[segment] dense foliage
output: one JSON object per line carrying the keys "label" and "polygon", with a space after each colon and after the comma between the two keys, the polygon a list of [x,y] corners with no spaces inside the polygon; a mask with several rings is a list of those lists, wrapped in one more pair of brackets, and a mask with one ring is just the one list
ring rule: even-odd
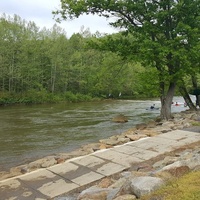
{"label": "dense foliage", "polygon": [[[67,100],[72,101],[82,101],[89,100],[96,97],[104,98],[110,93],[119,98],[119,93],[122,94],[121,98],[129,97],[133,98],[144,97],[153,97],[158,96],[156,84],[151,84],[157,81],[152,69],[145,69],[139,63],[132,61],[124,60],[123,57],[109,50],[100,51],[87,45],[90,40],[98,40],[99,33],[92,35],[88,29],[81,28],[80,33],[76,34],[67,39],[66,32],[55,24],[52,29],[40,28],[33,22],[27,22],[16,15],[12,16],[2,15],[0,19],[0,104],[11,103],[30,103],[55,102]],[[145,83],[144,79],[150,80]]]}
{"label": "dense foliage", "polygon": [[[199,68],[199,53],[200,47],[199,43],[200,33],[200,0],[190,1],[192,0],[139,0],[135,1],[127,0],[82,0],[78,1],[74,0],[61,0],[61,8],[54,12],[58,19],[71,19],[76,18],[83,14],[96,14],[108,18],[112,17],[115,21],[110,24],[116,27],[123,28],[133,39],[128,41],[125,46],[123,42],[116,47],[117,51],[120,51],[122,55],[135,57],[135,54],[145,64],[153,67],[158,71],[161,103],[161,117],[164,119],[171,119],[171,104],[175,90],[178,85],[182,85],[183,77],[187,74],[193,75]],[[127,52],[120,46],[126,47]],[[186,91],[183,86],[182,90]]]}

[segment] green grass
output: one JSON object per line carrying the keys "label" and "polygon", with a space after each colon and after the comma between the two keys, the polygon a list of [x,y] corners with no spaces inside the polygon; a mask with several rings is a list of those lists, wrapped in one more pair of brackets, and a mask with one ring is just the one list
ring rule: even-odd
{"label": "green grass", "polygon": [[160,189],[149,195],[142,197],[141,200],[196,200],[200,199],[200,171],[195,171],[197,172],[191,172],[176,180],[174,180],[170,182],[165,186],[164,186]]}
{"label": "green grass", "polygon": [[200,126],[200,122],[192,122],[192,124],[191,122],[192,126]]}

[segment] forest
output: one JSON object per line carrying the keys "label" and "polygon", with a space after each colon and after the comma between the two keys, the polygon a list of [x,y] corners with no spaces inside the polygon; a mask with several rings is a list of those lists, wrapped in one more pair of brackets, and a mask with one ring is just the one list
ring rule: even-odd
{"label": "forest", "polygon": [[81,101],[89,101],[93,99],[98,99],[107,98],[110,93],[115,98],[133,98],[131,99],[158,97],[159,95],[157,85],[156,70],[144,66],[136,60],[124,59],[124,57],[110,50],[94,48],[90,43],[95,43],[100,39],[108,36],[99,32],[91,34],[90,30],[80,26],[80,32],[75,34],[68,38],[66,32],[56,24],[50,29],[38,27],[34,22],[30,21],[29,22],[16,15],[10,16],[5,14],[0,17],[0,104],[27,103],[38,103],[68,101],[74,102]]}

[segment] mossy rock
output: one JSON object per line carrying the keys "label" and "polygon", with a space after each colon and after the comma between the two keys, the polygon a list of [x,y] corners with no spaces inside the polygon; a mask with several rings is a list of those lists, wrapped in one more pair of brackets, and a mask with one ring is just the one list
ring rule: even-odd
{"label": "mossy rock", "polygon": [[128,118],[125,116],[121,114],[118,115],[111,120],[114,122],[119,123],[123,123],[128,122]]}

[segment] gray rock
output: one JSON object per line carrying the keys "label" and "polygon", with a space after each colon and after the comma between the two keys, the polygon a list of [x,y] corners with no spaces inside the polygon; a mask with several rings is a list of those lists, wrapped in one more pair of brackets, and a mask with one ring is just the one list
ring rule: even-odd
{"label": "gray rock", "polygon": [[162,171],[168,170],[179,167],[184,166],[188,166],[191,170],[200,165],[200,157],[197,153],[197,155],[195,155],[190,159],[185,160],[181,159],[173,163],[162,168]]}
{"label": "gray rock", "polygon": [[107,194],[108,196],[109,189],[105,188],[98,188],[94,186],[92,187],[87,189],[81,192],[77,199],[80,200],[87,199],[94,200],[92,199],[96,200],[94,199],[99,200],[106,200],[107,198]]}
{"label": "gray rock", "polygon": [[131,141],[130,140],[129,138],[118,138],[119,145],[120,144],[126,143]]}
{"label": "gray rock", "polygon": [[152,128],[156,127],[156,122],[154,120],[150,120],[147,125],[148,128]]}
{"label": "gray rock", "polygon": [[147,128],[147,124],[143,123],[139,124],[137,124],[136,127],[136,129],[142,130],[146,128]]}
{"label": "gray rock", "polygon": [[112,189],[117,188],[121,191],[119,192],[122,192],[123,194],[130,193],[131,193],[130,182],[130,180],[124,177],[123,177],[119,179],[114,183],[110,186],[108,187],[110,188],[114,188]]}
{"label": "gray rock", "polygon": [[28,172],[29,172],[29,170],[27,166],[26,166],[22,168],[21,169],[21,173],[24,174]]}
{"label": "gray rock", "polygon": [[137,177],[131,180],[131,188],[133,193],[139,198],[144,195],[148,194],[162,186],[164,183],[162,179],[156,177],[142,176],[141,177]]}
{"label": "gray rock", "polygon": [[191,117],[190,119],[193,120],[198,121],[198,117],[196,113],[194,113]]}
{"label": "gray rock", "polygon": [[196,119],[196,121],[200,122],[200,116],[197,116]]}
{"label": "gray rock", "polygon": [[44,158],[43,158],[35,161],[28,164],[28,168],[32,170],[32,169],[45,168],[52,166],[56,164],[57,164],[57,162],[54,156],[49,156]]}
{"label": "gray rock", "polygon": [[154,130],[162,133],[166,133],[172,130],[171,128],[167,127],[157,126]]}
{"label": "gray rock", "polygon": [[168,165],[173,163],[177,161],[179,159],[177,157],[167,156],[166,156],[163,161],[164,165]]}
{"label": "gray rock", "polygon": [[125,195],[118,196],[118,197],[113,200],[135,200],[136,198],[136,196],[134,195],[129,194],[125,194]]}
{"label": "gray rock", "polygon": [[111,200],[115,198],[119,192],[121,190],[118,188],[115,189],[111,188],[101,188],[94,186],[92,187],[91,187],[81,192],[77,199],[80,200],[87,200],[85,199],[90,200]]}
{"label": "gray rock", "polygon": [[104,144],[114,146],[120,144],[120,141],[114,139],[108,138],[110,139],[105,139],[99,140],[99,142]]}
{"label": "gray rock", "polygon": [[165,166],[173,163],[177,161],[178,159],[178,157],[166,156],[163,160],[157,161],[159,162],[154,163],[153,167],[156,168],[161,168]]}
{"label": "gray rock", "polygon": [[69,196],[67,197],[57,197],[53,200],[76,200],[76,198],[74,197]]}
{"label": "gray rock", "polygon": [[170,121],[164,121],[162,125],[163,127],[172,128],[174,127],[174,122]]}
{"label": "gray rock", "polygon": [[56,162],[55,158],[46,158],[48,159],[44,159],[43,163],[41,165],[42,168],[46,168],[54,165],[57,164],[57,160]]}
{"label": "gray rock", "polygon": [[120,188],[126,183],[127,179],[123,177],[119,179],[110,186],[108,187],[111,188]]}
{"label": "gray rock", "polygon": [[173,168],[181,167],[182,166],[186,166],[186,165],[185,161],[179,160],[181,161],[177,161],[173,163],[162,168],[161,171],[164,171],[169,170]]}
{"label": "gray rock", "polygon": [[163,161],[164,160],[161,160],[157,161],[157,162],[153,164],[153,168],[158,169],[162,168],[164,164]]}
{"label": "gray rock", "polygon": [[198,155],[194,155],[194,157],[186,161],[187,166],[191,169],[195,169],[196,167],[200,165],[200,154],[196,154]]}

